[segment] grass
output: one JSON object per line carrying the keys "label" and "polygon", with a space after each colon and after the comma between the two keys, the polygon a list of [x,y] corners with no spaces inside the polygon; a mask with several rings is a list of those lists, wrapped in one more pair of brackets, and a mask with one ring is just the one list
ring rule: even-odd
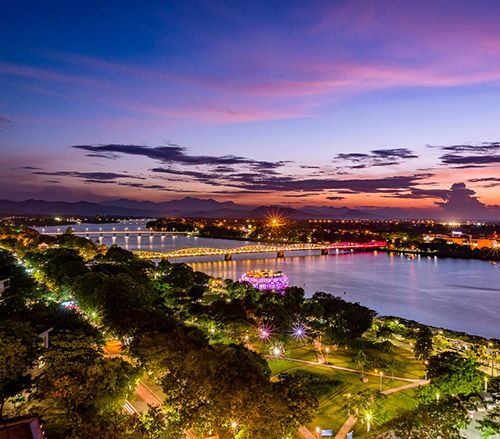
{"label": "grass", "polygon": [[[283,372],[292,373],[308,373],[316,375],[323,379],[324,384],[314,391],[320,402],[313,421],[307,426],[313,433],[317,426],[337,432],[349,416],[344,408],[345,395],[349,393],[354,394],[365,389],[379,390],[380,382],[377,376],[367,376],[369,382],[363,383],[360,379],[360,374],[342,371],[330,368],[318,363],[318,358],[312,343],[298,340],[290,340],[282,344],[277,338],[265,341],[252,337],[252,349],[266,356],[270,355],[271,347],[277,344],[285,348],[284,357],[313,362],[314,366],[281,358],[268,358],[273,377]],[[375,367],[384,369],[383,389],[395,388],[409,383],[391,378],[392,373],[397,377],[417,379],[423,379],[425,371],[423,363],[415,359],[408,345],[395,341],[390,343],[388,351],[383,349],[384,345],[374,340],[366,338],[359,342],[360,348],[339,347],[329,346],[328,363],[332,365],[355,369],[358,367],[351,360],[361,348],[371,362],[365,368],[366,373],[374,372]],[[375,434],[380,426],[392,419],[413,408],[416,404],[416,389],[410,389],[386,396],[381,403],[381,409],[375,412],[371,431]],[[354,428],[354,437],[365,437],[366,426],[359,419]],[[394,359],[398,364],[393,371],[386,365]]]}
{"label": "grass", "polygon": [[[380,382],[378,377],[368,376],[368,383],[363,383],[357,374],[332,369],[320,364],[310,365],[283,359],[269,359],[269,365],[274,375],[284,372],[297,373],[301,371],[319,375],[329,378],[334,385],[330,385],[318,394],[319,406],[314,419],[307,427],[313,432],[318,425],[324,429],[333,429],[336,433],[349,416],[343,407],[346,393],[353,394],[362,390],[371,389],[378,392]],[[368,342],[363,350],[371,360],[386,363],[393,359],[398,362],[398,366],[394,371],[394,376],[409,378],[424,378],[424,368],[422,363],[414,359],[413,354],[402,346],[393,346],[390,352],[382,352],[372,343]],[[416,389],[411,389],[385,396],[382,402],[382,409],[375,413],[374,423],[372,427],[372,432],[377,432],[377,427],[398,416],[416,405],[415,395]],[[285,357],[317,362],[316,355],[311,345],[304,345],[299,342],[290,342],[285,345]],[[356,354],[353,350],[340,348],[336,350],[331,350],[328,358],[329,364],[343,367],[356,368],[351,358]],[[383,380],[383,390],[399,387],[409,383],[390,378],[390,371],[386,368]],[[365,437],[365,425],[359,420],[354,427],[355,437]],[[265,353],[269,352],[268,344],[261,343],[256,347]],[[372,372],[373,368],[366,367],[366,372]]]}

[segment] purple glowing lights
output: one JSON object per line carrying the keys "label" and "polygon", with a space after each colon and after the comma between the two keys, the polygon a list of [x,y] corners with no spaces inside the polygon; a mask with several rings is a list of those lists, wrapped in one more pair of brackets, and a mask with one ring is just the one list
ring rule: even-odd
{"label": "purple glowing lights", "polygon": [[240,282],[247,283],[251,285],[255,288],[261,291],[284,291],[289,285],[289,280],[283,272],[279,271],[258,270],[254,271],[250,271],[243,274],[240,278]]}
{"label": "purple glowing lights", "polygon": [[307,331],[305,326],[301,324],[296,324],[292,326],[292,335],[295,339],[300,340],[298,339],[303,339],[307,337]]}
{"label": "purple glowing lights", "polygon": [[260,326],[258,330],[259,332],[259,338],[262,340],[267,340],[271,337],[273,332],[273,328],[270,326],[266,324],[264,324]]}

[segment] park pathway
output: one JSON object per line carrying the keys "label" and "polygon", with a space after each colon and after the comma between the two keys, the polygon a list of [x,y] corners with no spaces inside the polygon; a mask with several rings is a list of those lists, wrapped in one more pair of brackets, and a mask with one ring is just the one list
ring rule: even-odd
{"label": "park pathway", "polygon": [[[352,429],[357,420],[357,418],[351,415],[339,430],[334,439],[346,439],[347,435]],[[429,380],[422,379],[409,384],[394,388],[383,391],[382,394],[387,395],[393,394],[398,392],[417,387],[428,384]],[[395,378],[399,380],[401,378]]]}
{"label": "park pathway", "polygon": [[[428,384],[430,381],[423,379],[417,379],[393,376],[391,379],[405,382],[408,382],[408,384],[383,391],[381,394],[388,395],[413,388]],[[315,366],[319,366],[350,373],[361,374],[361,370],[345,367],[319,363],[317,362],[287,357],[283,357],[284,360]],[[351,415],[345,422],[336,434],[335,439],[346,439],[348,433],[351,431],[357,420],[355,416]],[[303,426],[299,430],[299,435],[304,439],[317,439],[317,436],[312,433],[307,427]],[[363,375],[373,376],[377,377],[378,375],[374,373],[368,372]]]}
{"label": "park pathway", "polygon": [[[361,370],[346,367],[327,364],[311,361],[286,357],[282,357],[283,360],[302,363],[308,365],[325,367],[341,371],[350,373],[361,374]],[[392,379],[402,381],[410,383],[419,383],[425,380],[411,378],[399,377],[394,376],[390,378]],[[379,375],[375,373],[371,372],[365,372],[364,375],[378,377]]]}

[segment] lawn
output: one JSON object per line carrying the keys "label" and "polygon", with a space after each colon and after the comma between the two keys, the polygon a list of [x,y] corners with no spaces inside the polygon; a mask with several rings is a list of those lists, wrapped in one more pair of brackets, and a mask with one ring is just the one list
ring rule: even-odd
{"label": "lawn", "polygon": [[[298,371],[304,371],[315,374],[323,375],[331,379],[335,384],[324,390],[319,398],[319,406],[315,418],[308,426],[313,433],[318,426],[324,429],[333,429],[335,433],[343,424],[349,415],[343,407],[346,394],[368,389],[379,390],[380,382],[378,377],[368,375],[368,383],[363,383],[357,374],[332,369],[320,364],[314,365],[309,365],[284,359],[269,359],[269,365],[274,375],[284,372],[296,373]],[[372,361],[382,364],[394,359],[399,363],[393,375],[408,378],[424,378],[424,365],[419,361],[415,360],[411,352],[399,346],[394,346],[391,352],[383,352],[368,344],[363,350]],[[372,432],[377,432],[377,427],[415,406],[415,388],[384,397],[381,410],[376,414],[372,428]],[[316,355],[310,344],[305,346],[296,342],[290,342],[285,345],[285,357],[317,362]],[[331,350],[328,359],[329,364],[343,367],[356,368],[351,358],[356,354],[348,349]],[[390,379],[390,370],[385,370],[383,385],[384,390],[405,385],[407,382]],[[354,427],[355,437],[364,437],[366,426],[359,420]],[[266,350],[266,344],[258,345],[261,350]],[[366,372],[373,372],[373,368],[367,367]]]}

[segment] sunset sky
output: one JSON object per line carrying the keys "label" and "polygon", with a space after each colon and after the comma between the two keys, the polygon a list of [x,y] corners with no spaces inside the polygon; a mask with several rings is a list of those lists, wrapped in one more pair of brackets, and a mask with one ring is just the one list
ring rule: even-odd
{"label": "sunset sky", "polygon": [[172,1],[3,1],[0,23],[0,199],[89,200],[94,201],[121,197],[157,201],[192,196],[252,204],[431,207],[450,199],[452,184],[465,183],[454,187],[488,205],[500,205],[500,2],[479,0],[423,1]]}

